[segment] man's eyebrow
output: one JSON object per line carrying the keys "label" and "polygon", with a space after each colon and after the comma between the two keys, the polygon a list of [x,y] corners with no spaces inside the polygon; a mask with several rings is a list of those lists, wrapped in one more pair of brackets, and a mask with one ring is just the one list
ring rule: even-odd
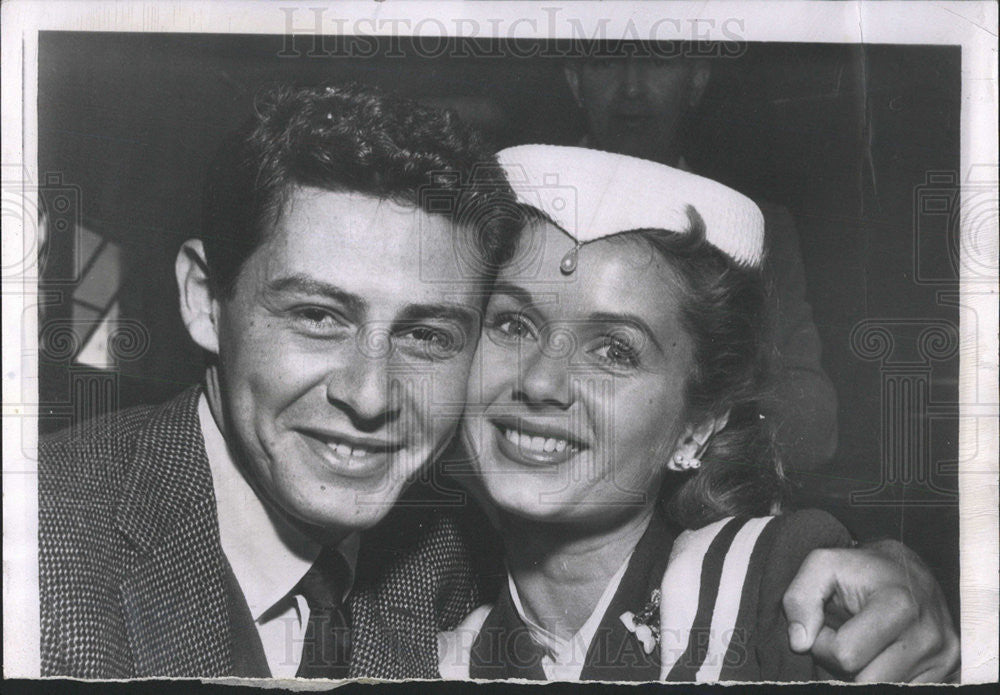
{"label": "man's eyebrow", "polygon": [[367,308],[367,302],[360,297],[330,283],[320,281],[305,275],[296,274],[273,279],[267,283],[266,288],[268,292],[289,292],[306,295],[318,295],[332,299],[342,304],[349,310],[358,314],[364,313]]}
{"label": "man's eyebrow", "polygon": [[663,348],[650,327],[642,318],[636,315],[628,313],[606,312],[595,312],[590,315],[590,320],[601,323],[627,325],[639,330],[645,334],[652,343],[662,352]]}
{"label": "man's eyebrow", "polygon": [[404,307],[397,318],[396,323],[406,324],[416,321],[432,319],[451,321],[462,324],[465,328],[471,328],[476,322],[479,312],[469,306],[458,304],[437,303],[433,304],[409,304]]}

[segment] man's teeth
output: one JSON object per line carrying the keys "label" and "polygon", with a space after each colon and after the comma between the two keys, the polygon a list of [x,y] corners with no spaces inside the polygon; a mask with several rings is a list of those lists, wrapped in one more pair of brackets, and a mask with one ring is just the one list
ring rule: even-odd
{"label": "man's teeth", "polygon": [[350,445],[343,443],[339,443],[335,444],[331,443],[327,445],[338,457],[346,459],[349,458],[363,458],[369,454],[371,450],[360,447],[356,447],[352,448]]}
{"label": "man's teeth", "polygon": [[575,450],[577,448],[569,444],[567,440],[558,438],[527,435],[510,429],[505,429],[505,436],[511,443],[522,449],[540,453],[557,452],[563,452],[569,445],[571,450]]}

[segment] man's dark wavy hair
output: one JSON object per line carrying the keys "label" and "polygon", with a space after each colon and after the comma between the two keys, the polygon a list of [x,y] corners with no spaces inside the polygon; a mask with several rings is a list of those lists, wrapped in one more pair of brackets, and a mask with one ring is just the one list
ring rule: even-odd
{"label": "man's dark wavy hair", "polygon": [[205,188],[201,236],[213,282],[223,296],[230,296],[245,261],[264,241],[277,222],[292,191],[299,186],[358,193],[413,206],[431,214],[442,215],[456,223],[456,250],[469,273],[489,277],[513,252],[521,222],[512,203],[513,195],[493,154],[476,132],[461,122],[454,113],[431,108],[369,86],[347,83],[308,87],[276,86],[260,93],[255,101],[255,114],[225,142],[211,165]]}

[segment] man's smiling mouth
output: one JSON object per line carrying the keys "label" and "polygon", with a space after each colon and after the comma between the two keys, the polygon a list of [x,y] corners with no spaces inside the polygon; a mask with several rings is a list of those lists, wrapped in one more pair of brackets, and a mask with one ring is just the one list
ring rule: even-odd
{"label": "man's smiling mouth", "polygon": [[391,442],[375,438],[350,436],[328,431],[301,430],[310,445],[335,472],[358,477],[374,474],[386,465],[393,454],[405,448],[402,443]]}

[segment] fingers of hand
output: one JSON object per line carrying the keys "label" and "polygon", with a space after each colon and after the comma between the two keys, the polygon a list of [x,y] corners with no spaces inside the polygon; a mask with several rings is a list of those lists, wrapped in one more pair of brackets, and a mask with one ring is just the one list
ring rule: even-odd
{"label": "fingers of hand", "polygon": [[960,650],[957,643],[953,646],[946,647],[942,652],[937,664],[911,678],[910,683],[955,683],[960,682],[959,664],[960,660]]}
{"label": "fingers of hand", "polygon": [[[813,654],[820,663],[831,669],[851,673],[858,673],[872,664],[891,646],[903,642],[892,654],[896,657],[909,657],[916,645],[916,636],[909,634],[920,615],[919,608],[908,591],[901,587],[891,587],[872,594],[858,613],[840,627],[830,638],[819,641],[813,646]],[[911,669],[915,662],[905,658],[899,663],[907,669]],[[890,672],[883,665],[876,672]],[[883,661],[895,663],[891,657]]]}
{"label": "fingers of hand", "polygon": [[789,625],[789,638],[792,650],[802,652],[809,650],[824,624],[824,604],[837,588],[836,550],[817,549],[809,554],[785,592],[782,603]]}
{"label": "fingers of hand", "polygon": [[[883,540],[865,546],[865,550],[881,560],[885,573],[881,576],[887,581],[899,581],[905,584],[919,610],[919,617],[896,642],[908,645],[915,657],[915,664],[905,679],[915,682],[945,682],[957,672],[960,659],[960,644],[943,594],[933,574],[916,553],[897,541]],[[872,681],[890,676],[894,670],[887,659],[879,664],[873,663],[857,676]]]}
{"label": "fingers of hand", "polygon": [[883,572],[889,572],[888,576],[893,582],[898,581],[907,585],[921,604],[929,600],[937,588],[937,583],[931,571],[916,553],[898,541],[887,539],[866,544],[862,550],[872,556],[873,560],[879,562]]}
{"label": "fingers of hand", "polygon": [[949,671],[945,663],[944,652],[947,651],[944,636],[937,625],[929,620],[921,620],[907,630],[902,635],[858,673],[855,679],[858,682],[899,682],[910,681],[918,677],[943,679]]}
{"label": "fingers of hand", "polygon": [[817,635],[812,647],[812,655],[817,664],[826,671],[830,672],[838,679],[847,681],[851,680],[853,674],[845,672],[834,659],[826,657],[835,651],[835,644],[837,631],[829,626],[823,626]]}
{"label": "fingers of hand", "polygon": [[[939,639],[929,638],[932,649],[925,659],[918,663],[915,669],[916,674],[911,678],[911,682],[922,683],[936,683],[949,682],[957,678],[961,652],[960,642],[946,610],[928,613],[926,618],[929,624],[925,629],[938,631]],[[933,649],[934,644],[939,645],[937,649]]]}

